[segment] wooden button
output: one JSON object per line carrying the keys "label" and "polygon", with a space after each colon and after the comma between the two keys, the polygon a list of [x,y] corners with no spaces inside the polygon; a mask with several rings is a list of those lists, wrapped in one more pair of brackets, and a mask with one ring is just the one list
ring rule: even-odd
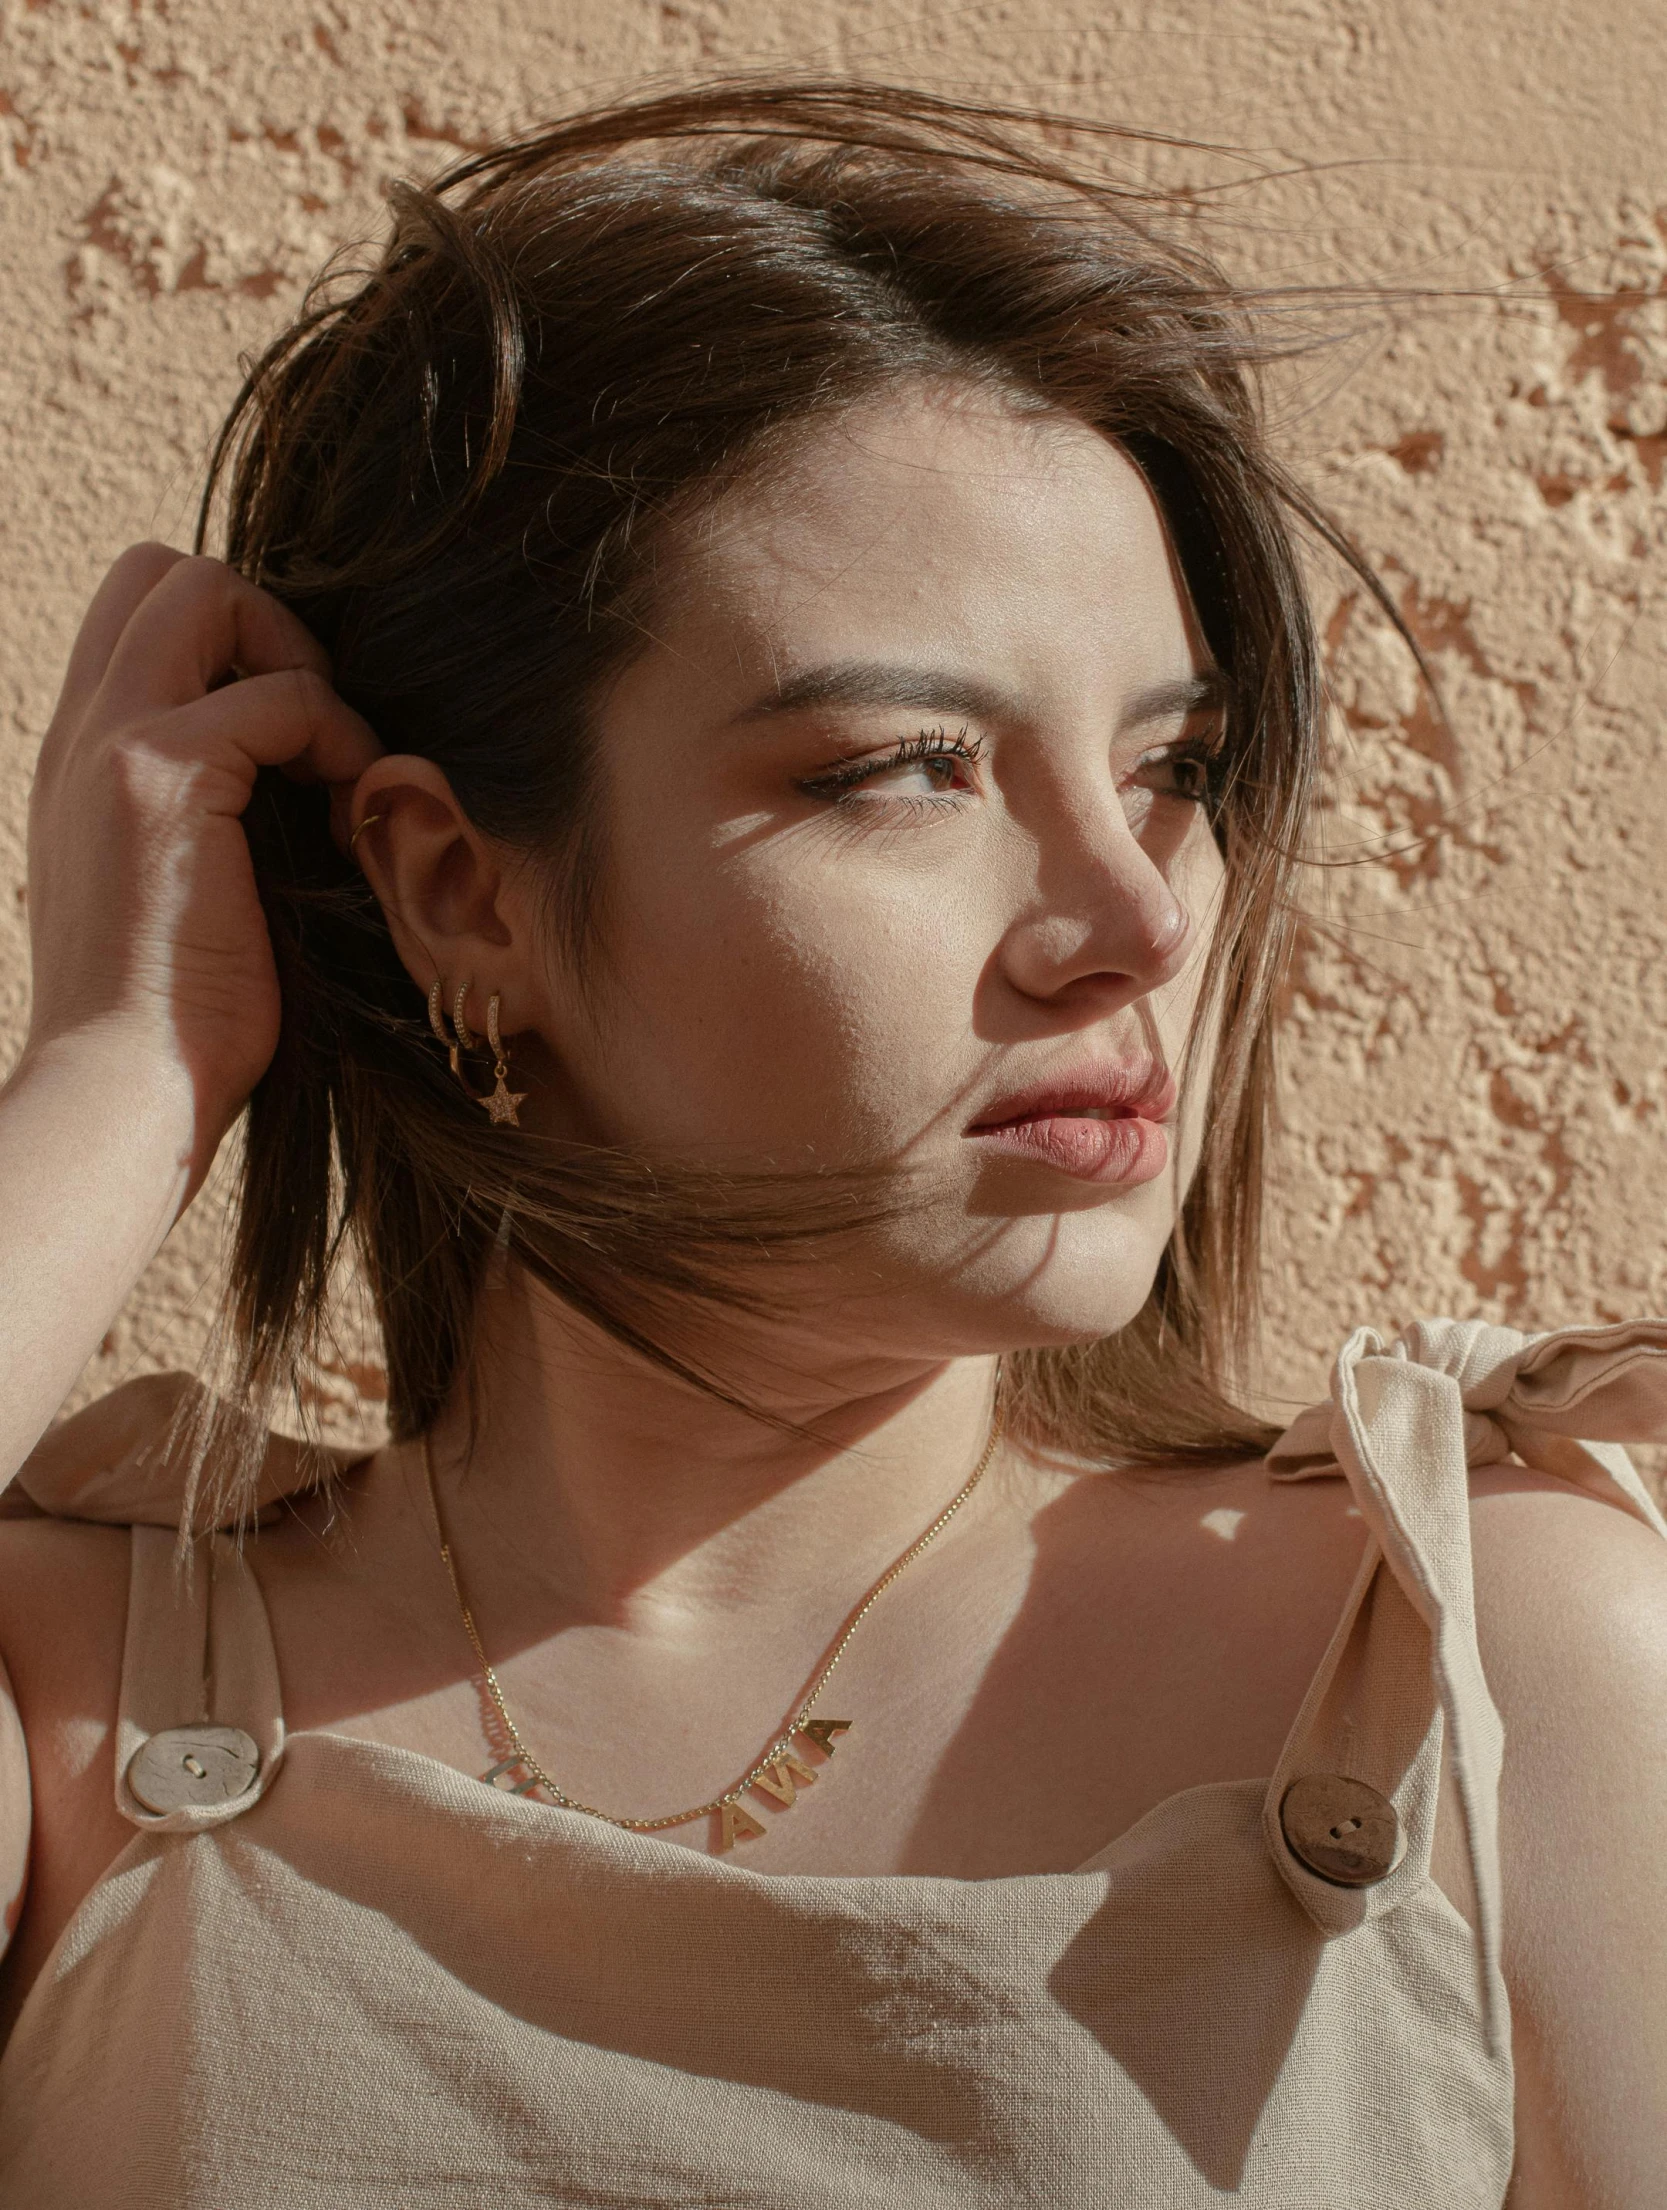
{"label": "wooden button", "polygon": [[129,1791],[144,1808],[161,1816],[189,1806],[216,1806],[245,1794],[259,1773],[260,1759],[256,1743],[242,1730],[225,1726],[202,1725],[164,1731],[150,1737],[131,1758],[126,1775]]}
{"label": "wooden button", "polygon": [[1368,1887],[1384,1878],[1397,1860],[1400,1821],[1393,1803],[1371,1785],[1343,1775],[1319,1774],[1300,1777],[1289,1785],[1279,1806],[1283,1836],[1294,1855],[1311,1870],[1330,1883],[1350,1887]]}

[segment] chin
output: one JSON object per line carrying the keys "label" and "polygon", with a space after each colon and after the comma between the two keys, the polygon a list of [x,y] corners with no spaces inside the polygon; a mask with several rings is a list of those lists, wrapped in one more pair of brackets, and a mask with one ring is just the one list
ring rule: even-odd
{"label": "chin", "polygon": [[1133,1321],[1147,1301],[1156,1272],[1156,1260],[1140,1280],[1076,1282],[1049,1280],[992,1303],[980,1331],[986,1339],[978,1347],[1003,1351],[1074,1347],[1094,1342],[1118,1333]]}
{"label": "chin", "polygon": [[970,1355],[1024,1349],[1064,1348],[1100,1340],[1130,1325],[1149,1297],[1172,1226],[1167,1206],[1153,1217],[1103,1206],[1098,1211],[974,1223],[974,1241],[934,1263],[935,1254],[918,1248],[909,1255],[907,1301],[913,1329],[927,1312],[934,1350],[941,1355]]}

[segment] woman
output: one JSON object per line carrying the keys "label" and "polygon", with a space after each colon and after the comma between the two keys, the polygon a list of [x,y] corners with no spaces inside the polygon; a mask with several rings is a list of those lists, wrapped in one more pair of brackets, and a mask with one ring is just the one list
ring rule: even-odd
{"label": "woman", "polygon": [[[252,374],[217,459],[227,563],[141,546],[118,561],[90,608],[43,753],[31,823],[34,1026],[0,1107],[7,1284],[4,1464],[18,1469],[247,1100],[233,1295],[239,1388],[190,1438],[199,1525],[294,1482],[261,1456],[265,1406],[306,1372],[338,1249],[357,1243],[387,1343],[393,1442],[326,1489],[301,1489],[242,1546],[44,1517],[0,1529],[13,2033],[0,2073],[0,2178],[18,2203],[1127,2203],[1645,2205],[1667,2160],[1667,1919],[1655,1894],[1667,1680],[1666,1528],[1609,1437],[1664,1431],[1661,1329],[1355,1337],[1324,1407],[1277,1440],[1232,1402],[1253,1267],[1273,1007],[1321,697],[1289,522],[1322,528],[1260,441],[1244,316],[1208,265],[1158,234],[1159,208],[1063,169],[988,114],[863,89],[746,84],[596,113],[401,194],[380,264],[319,297]],[[57,1429],[27,1472],[38,1498],[83,1495],[150,1400]]]}

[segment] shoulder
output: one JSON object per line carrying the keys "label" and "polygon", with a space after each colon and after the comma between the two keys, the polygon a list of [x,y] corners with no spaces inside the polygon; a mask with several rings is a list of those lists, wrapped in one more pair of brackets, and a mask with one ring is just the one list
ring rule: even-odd
{"label": "shoulder", "polygon": [[1667,2157],[1667,1901],[1660,1874],[1661,1840],[1667,1833],[1667,1541],[1635,1515],[1562,1482],[1515,1467],[1496,1467],[1474,1474],[1471,1514],[1478,1634],[1484,1669],[1504,1726],[1505,1760],[1500,1807],[1504,1961],[1517,2023],[1519,2069],[1542,2090],[1521,2100],[1546,2132],[1535,2159],[1565,2176],[1573,2197],[1627,2205],[1649,2203]]}
{"label": "shoulder", "polygon": [[151,1451],[166,1433],[184,1378],[169,1375],[129,1382],[47,1431],[0,1502],[0,1653],[28,1727],[36,1714],[56,1720],[67,1703],[84,1704],[99,1680],[113,1699],[125,1619],[130,1551],[129,1520],[148,1516],[107,1493],[111,1481]]}
{"label": "shoulder", "polygon": [[1471,1476],[1471,1530],[1478,1619],[1484,1662],[1494,1694],[1516,1705],[1532,1703],[1547,1720],[1591,1691],[1631,1710],[1667,1684],[1667,1540],[1634,1513],[1567,1482],[1511,1464],[1478,1469]]}
{"label": "shoulder", "polygon": [[[1645,1869],[1631,1845],[1640,1815],[1657,1818],[1656,1833],[1667,1831],[1667,1540],[1632,1513],[1561,1481],[1516,1467],[1495,1467],[1472,1476],[1471,1522],[1477,1630],[1484,1671],[1506,1729],[1506,1828],[1513,1805],[1533,1815],[1515,1834],[1518,1857],[1565,1851],[1577,1834],[1589,1838],[1608,1877],[1631,1879]],[[1627,1846],[1609,1846],[1625,1832]]]}
{"label": "shoulder", "polygon": [[130,1549],[129,1530],[43,1516],[0,1521],[0,1655],[18,1690],[51,1676],[63,1681],[78,1671],[74,1654],[87,1650],[119,1657],[126,1612]]}
{"label": "shoulder", "polygon": [[114,1710],[125,1626],[131,1543],[127,1520],[149,1516],[111,1488],[125,1478],[130,1487],[163,1438],[188,1382],[184,1376],[164,1375],[129,1382],[48,1429],[0,1502],[0,1659],[37,1768],[70,1728],[83,1734],[89,1716]]}
{"label": "shoulder", "polygon": [[130,1548],[128,1530],[42,1518],[0,1522],[0,1660],[15,1708],[31,1747],[31,1764],[62,1755],[71,1736],[84,1744],[89,1726],[101,1732],[112,1718],[118,1691],[127,1607]]}
{"label": "shoulder", "polygon": [[5,1905],[0,1951],[12,1951],[0,1993],[0,2011],[10,2012],[17,1989],[16,1962],[36,1946],[33,1934],[52,1914],[53,1897],[89,1853],[118,1847],[110,1773],[127,1603],[129,1541],[126,1531],[38,1518],[0,1522],[0,1899]]}
{"label": "shoulder", "polygon": [[[213,1405],[195,1376],[169,1371],[134,1378],[49,1428],[18,1472],[15,1490],[48,1512],[81,1521],[177,1526],[187,1491],[191,1437]],[[367,1450],[303,1443],[274,1432],[266,1435],[247,1502],[252,1515],[262,1519],[282,1500],[327,1485],[367,1457]]]}

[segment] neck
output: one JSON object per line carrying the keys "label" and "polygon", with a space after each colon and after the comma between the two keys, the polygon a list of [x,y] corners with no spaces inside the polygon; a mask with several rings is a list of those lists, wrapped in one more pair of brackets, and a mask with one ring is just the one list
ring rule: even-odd
{"label": "neck", "polygon": [[859,1583],[913,1541],[967,1478],[988,1436],[996,1372],[992,1356],[910,1361],[775,1339],[747,1346],[744,1329],[732,1330],[723,1375],[748,1412],[653,1366],[550,1297],[518,1269],[497,1268],[483,1291],[474,1442],[462,1391],[437,1425],[431,1440],[443,1512],[468,1574],[568,1621],[629,1626],[683,1611],[756,1613],[761,1604],[797,1605],[808,1588]]}

